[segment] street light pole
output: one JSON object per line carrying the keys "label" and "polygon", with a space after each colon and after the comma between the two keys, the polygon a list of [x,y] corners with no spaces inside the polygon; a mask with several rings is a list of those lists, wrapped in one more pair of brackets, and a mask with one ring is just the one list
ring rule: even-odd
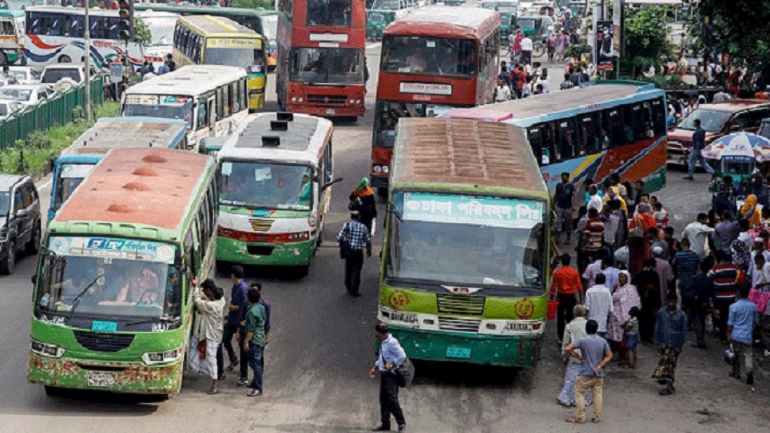
{"label": "street light pole", "polygon": [[91,47],[90,32],[89,7],[89,0],[84,0],[84,27],[85,51],[84,62],[85,76],[86,118],[89,123],[92,119],[91,106],[91,94],[90,71],[90,51]]}

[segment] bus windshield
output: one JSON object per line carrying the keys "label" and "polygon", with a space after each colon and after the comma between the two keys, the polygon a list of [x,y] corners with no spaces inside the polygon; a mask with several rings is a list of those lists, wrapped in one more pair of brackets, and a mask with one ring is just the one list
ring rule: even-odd
{"label": "bus windshield", "polygon": [[319,85],[338,84],[364,84],[364,58],[363,51],[358,49],[316,48],[296,48],[291,50],[290,65],[291,74],[290,81]]}
{"label": "bus windshield", "polygon": [[393,147],[394,146],[396,126],[399,119],[403,117],[437,117],[446,112],[456,107],[447,105],[378,101],[377,104],[375,118],[375,142],[377,146]]}
{"label": "bus windshield", "polygon": [[389,36],[384,39],[382,46],[382,53],[381,70],[385,72],[393,72],[426,75],[471,76],[475,74],[477,69],[477,53],[476,42],[471,40],[442,38],[427,36]]}
{"label": "bus windshield", "polygon": [[390,219],[389,229],[387,272],[389,278],[414,282],[458,285],[470,287],[507,289],[511,295],[534,295],[542,293],[544,280],[545,262],[544,203],[539,201],[455,195],[415,193],[395,193],[393,201],[398,216]]}
{"label": "bus windshield", "polygon": [[397,10],[401,9],[399,0],[375,0],[372,7],[373,10]]}
{"label": "bus windshield", "polygon": [[701,119],[701,127],[708,132],[715,132],[721,130],[725,123],[730,117],[732,112],[703,109],[698,109],[694,111],[679,124],[678,128],[681,129],[694,131],[696,128],[693,122],[697,119]]}
{"label": "bus windshield", "polygon": [[177,16],[169,16],[166,14],[156,15],[158,16],[153,15],[137,17],[144,23],[151,33],[151,46],[168,45],[173,43],[173,35],[177,20]]}
{"label": "bus windshield", "polygon": [[61,167],[60,177],[56,185],[54,210],[58,210],[67,199],[71,196],[74,191],[90,173],[96,165],[94,164],[66,164]]}
{"label": "bus windshield", "polygon": [[188,129],[193,128],[191,123],[193,116],[193,98],[188,96],[172,95],[127,95],[122,110],[122,115],[126,117],[145,116],[150,117],[170,119],[179,119],[184,120],[187,124]]}
{"label": "bus windshield", "polygon": [[255,208],[292,210],[311,210],[312,182],[312,172],[310,166],[242,161],[222,161],[220,169],[220,204],[234,206],[245,206]]}
{"label": "bus windshield", "polygon": [[262,50],[247,48],[213,48],[209,46],[205,51],[205,64],[232,66],[247,68],[253,65],[264,67],[264,55]]}
{"label": "bus windshield", "polygon": [[307,5],[307,26],[351,26],[351,0],[308,0]]}
{"label": "bus windshield", "polygon": [[65,312],[79,317],[94,316],[117,318],[172,318],[180,315],[181,288],[181,275],[173,266],[177,248],[169,244],[149,241],[98,237],[83,237],[55,236],[50,238],[48,249],[57,255],[57,261],[44,268],[47,274],[38,280],[39,288],[36,301],[36,308],[41,312],[58,313]]}

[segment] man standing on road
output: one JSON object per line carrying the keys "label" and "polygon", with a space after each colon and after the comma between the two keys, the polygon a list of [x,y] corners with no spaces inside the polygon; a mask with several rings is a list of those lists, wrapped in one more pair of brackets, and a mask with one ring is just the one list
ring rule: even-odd
{"label": "man standing on road", "polygon": [[[231,268],[231,278],[233,282],[228,310],[227,320],[224,328],[223,343],[224,349],[227,351],[230,364],[227,368],[228,371],[233,371],[239,364],[239,359],[236,355],[232,343],[232,339],[235,334],[237,341],[239,336],[244,336],[240,333],[241,323],[245,317],[246,311],[248,304],[247,297],[248,285],[243,281],[244,271],[241,266],[236,265]],[[245,385],[247,370],[247,364],[244,358],[244,351],[240,351],[240,368],[239,385]],[[223,360],[222,355],[217,358]]]}
{"label": "man standing on road", "polygon": [[253,288],[248,290],[248,295],[249,308],[245,318],[244,336],[242,346],[247,362],[253,373],[253,378],[251,382],[251,389],[246,395],[250,397],[254,397],[262,395],[263,389],[263,372],[262,367],[264,363],[264,348],[266,341],[265,337],[266,311],[264,306],[259,302],[260,298],[260,294],[258,290]]}
{"label": "man standing on road", "polygon": [[560,223],[557,227],[557,233],[566,232],[566,243],[570,243],[571,238],[573,211],[573,196],[576,189],[569,179],[570,175],[567,171],[561,174],[562,182],[556,185],[554,198],[556,205],[557,216]]}
{"label": "man standing on road", "polygon": [[522,64],[531,65],[531,59],[533,48],[533,42],[530,37],[525,35],[523,39],[522,39],[520,43],[521,51],[521,55],[520,60]]}
{"label": "man standing on road", "polygon": [[369,372],[370,378],[374,379],[377,371],[380,370],[380,394],[381,424],[371,431],[389,431],[391,414],[395,419],[400,433],[406,430],[404,415],[398,400],[398,382],[395,371],[406,359],[406,355],[398,340],[389,333],[387,323],[377,323],[375,327],[376,336],[381,342],[378,358]]}
{"label": "man standing on road", "polygon": [[692,137],[692,141],[690,149],[688,175],[683,178],[689,180],[694,180],[694,171],[696,163],[700,162],[701,166],[711,175],[713,175],[714,171],[706,161],[701,153],[706,145],[705,140],[706,136],[706,132],[701,126],[701,119],[695,119],[694,121],[695,131]]}
{"label": "man standing on road", "polygon": [[664,387],[659,391],[659,395],[669,395],[674,393],[675,372],[678,358],[685,341],[687,326],[687,316],[681,309],[677,308],[677,293],[670,292],[667,298],[667,305],[658,312],[656,319],[654,342],[658,348],[661,358],[651,377]]}
{"label": "man standing on road", "polygon": [[709,218],[707,214],[703,213],[699,213],[696,221],[686,226],[682,234],[682,238],[689,240],[691,251],[697,254],[700,260],[705,259],[710,253],[709,242],[710,240],[709,235],[714,232],[714,228],[708,226]]}
{"label": "man standing on road", "polygon": [[343,249],[343,243],[347,245],[348,254],[345,258],[345,285],[348,293],[356,297],[360,296],[359,290],[361,275],[364,259],[364,248],[366,248],[367,257],[371,257],[371,234],[365,225],[360,222],[360,214],[356,209],[350,212],[351,220],[344,223],[337,237],[337,241]]}
{"label": "man standing on road", "polygon": [[690,313],[691,317],[691,324],[695,332],[696,338],[696,343],[692,344],[692,347],[703,349],[707,348],[705,340],[705,327],[706,317],[711,310],[711,301],[714,296],[715,292],[713,281],[707,276],[710,270],[708,262],[702,262],[700,265],[700,271],[694,276],[691,287],[692,298],[686,301],[683,294],[683,304]]}
{"label": "man standing on road", "polygon": [[560,342],[562,341],[565,325],[573,320],[573,309],[578,303],[579,291],[582,295],[583,290],[579,273],[575,269],[570,267],[571,257],[566,253],[561,256],[561,267],[554,272],[551,297],[558,300],[557,317],[557,330]]}
{"label": "man standing on road", "polygon": [[[605,375],[604,368],[612,359],[612,353],[606,340],[597,335],[598,324],[593,320],[589,320],[586,324],[587,336],[568,346],[566,350],[571,356],[581,362],[581,370],[577,378],[575,385],[576,414],[565,421],[572,423],[585,423],[585,391],[591,390],[594,407],[594,414],[592,421],[597,424],[601,421],[603,384]],[[580,349],[579,355],[575,349]]]}
{"label": "man standing on road", "polygon": [[746,372],[746,383],[752,386],[754,382],[753,371],[753,353],[752,342],[755,326],[758,320],[757,308],[756,304],[748,300],[749,288],[749,284],[743,284],[739,289],[740,299],[729,307],[728,330],[728,338],[735,356],[732,363],[732,371],[729,376],[740,380],[740,368],[741,358],[744,357],[744,365]]}
{"label": "man standing on road", "polygon": [[613,310],[613,305],[612,296],[609,290],[606,286],[606,276],[603,274],[598,274],[595,278],[595,285],[587,290],[585,296],[585,306],[588,311],[588,319],[597,323],[598,328],[597,331],[601,337],[606,333],[608,319]]}
{"label": "man standing on road", "polygon": [[[269,343],[270,339],[271,323],[271,306],[269,302],[265,299],[262,293],[262,284],[257,282],[253,282],[250,287],[251,289],[255,289],[259,292],[260,296],[259,302],[265,309],[265,323],[264,327],[265,333],[265,347]],[[264,375],[265,370],[264,365],[264,354],[263,352],[262,361],[262,374]]]}

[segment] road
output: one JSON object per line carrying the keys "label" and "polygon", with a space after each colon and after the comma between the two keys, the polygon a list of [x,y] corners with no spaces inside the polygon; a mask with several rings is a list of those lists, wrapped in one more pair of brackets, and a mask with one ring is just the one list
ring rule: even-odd
{"label": "road", "polygon": [[[186,375],[182,392],[164,403],[100,394],[79,394],[64,398],[47,398],[42,387],[26,383],[31,286],[30,279],[35,267],[35,258],[22,259],[14,275],[0,279],[0,432],[160,432],[363,432],[378,423],[378,384],[365,376],[374,358],[373,328],[377,303],[378,263],[375,258],[365,261],[361,299],[347,296],[342,283],[343,265],[331,240],[346,217],[347,194],[368,171],[379,44],[371,44],[366,54],[372,75],[368,87],[366,116],[354,124],[337,125],[334,135],[336,166],[344,181],[336,186],[325,242],[307,276],[299,279],[282,272],[248,269],[248,279],[264,282],[264,296],[273,304],[273,332],[266,353],[265,395],[255,399],[245,397],[246,390],[235,386],[235,376],[229,375],[218,396],[206,396],[209,380],[194,374]],[[564,377],[553,328],[549,323],[540,365],[535,369],[515,370],[447,364],[419,364],[414,387],[402,391],[402,402],[410,432],[459,432],[568,431],[630,432],[643,430],[655,432],[748,432],[768,431],[768,375],[761,370],[754,391],[727,376],[728,369],[721,360],[721,347],[711,340],[712,349],[705,352],[687,348],[680,359],[676,396],[658,397],[656,386],[649,378],[657,359],[650,347],[641,346],[638,370],[609,368],[604,393],[604,420],[601,425],[575,426],[563,423],[570,411],[555,404]],[[681,174],[675,170],[668,178],[668,186],[658,194],[673,215],[678,230],[709,202],[704,173],[693,183],[681,180]],[[229,292],[230,282],[225,275],[217,275],[217,282]],[[40,194],[46,198],[51,192],[45,187]],[[273,85],[267,95],[274,101]],[[373,257],[379,252],[379,241]]]}

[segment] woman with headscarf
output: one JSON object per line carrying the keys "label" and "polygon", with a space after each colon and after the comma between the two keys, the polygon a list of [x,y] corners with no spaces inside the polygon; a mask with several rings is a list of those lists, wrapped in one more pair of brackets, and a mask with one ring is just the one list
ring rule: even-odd
{"label": "woman with headscarf", "polygon": [[652,342],[654,334],[655,318],[658,310],[662,307],[661,302],[660,277],[657,271],[655,258],[649,258],[644,262],[643,269],[633,280],[639,294],[641,305],[639,320],[640,334],[642,340]]}
{"label": "woman with headscarf", "polygon": [[641,302],[636,287],[631,284],[631,274],[627,271],[622,271],[619,275],[619,283],[617,288],[612,292],[613,309],[609,317],[606,336],[608,340],[612,341],[619,348],[620,360],[620,365],[625,366],[628,362],[628,353],[625,347],[625,325],[629,318],[629,312],[631,308],[635,306],[641,309]]}
{"label": "woman with headscarf", "polygon": [[369,185],[369,179],[364,177],[350,196],[350,203],[349,210],[358,210],[360,214],[360,219],[359,221],[365,225],[373,235],[374,233],[373,227],[376,222],[377,213],[375,196],[373,191]]}
{"label": "woman with headscarf", "polygon": [[751,228],[757,229],[758,226],[761,226],[762,220],[761,213],[762,215],[762,205],[757,203],[757,199],[756,195],[750,194],[746,199],[743,205],[739,211],[740,217],[748,220]]}
{"label": "woman with headscarf", "polygon": [[627,243],[629,254],[629,261],[628,268],[632,276],[638,275],[642,270],[644,261],[650,257],[650,243],[657,238],[657,224],[652,213],[651,207],[648,203],[642,202],[637,207],[637,213],[629,223],[629,235]]}

